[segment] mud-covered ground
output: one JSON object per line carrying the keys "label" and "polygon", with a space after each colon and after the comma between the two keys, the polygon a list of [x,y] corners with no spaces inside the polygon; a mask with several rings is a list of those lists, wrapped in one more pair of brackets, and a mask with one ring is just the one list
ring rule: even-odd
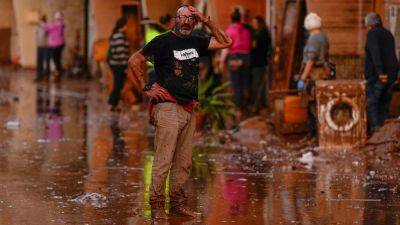
{"label": "mud-covered ground", "polygon": [[[150,128],[147,124],[146,111],[137,112],[125,107],[120,114],[111,113],[107,110],[105,89],[97,83],[79,80],[64,80],[61,84],[33,82],[34,77],[32,72],[13,72],[3,69],[0,74],[0,225],[75,224],[152,224],[148,202],[148,190],[151,174],[152,154]],[[400,203],[398,186],[400,175],[399,167],[400,157],[396,148],[380,147],[382,143],[371,143],[368,147],[352,151],[343,151],[335,157],[323,157],[318,149],[307,143],[300,142],[298,138],[288,139],[275,135],[272,128],[267,123],[261,126],[266,135],[253,131],[223,132],[210,138],[202,136],[197,139],[192,174],[187,186],[190,207],[203,214],[203,218],[197,221],[176,217],[159,224],[252,224],[367,224],[399,224]],[[396,138],[383,144],[396,146]]]}

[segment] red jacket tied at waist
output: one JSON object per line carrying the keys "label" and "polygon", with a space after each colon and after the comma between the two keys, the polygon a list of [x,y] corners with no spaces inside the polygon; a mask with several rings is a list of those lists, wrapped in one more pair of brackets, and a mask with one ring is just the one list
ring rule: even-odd
{"label": "red jacket tied at waist", "polygon": [[[152,89],[157,89],[164,90],[167,94],[167,96],[165,96],[165,102],[169,102],[173,103],[178,104],[177,100],[170,94],[168,90],[156,83],[154,83],[151,88]],[[200,105],[201,104],[197,101],[195,100],[191,100],[193,101],[185,105],[182,105],[185,111],[192,113],[194,112],[194,107],[196,107]],[[152,115],[153,107],[158,103],[150,99],[150,103],[148,109],[149,116],[151,116]]]}

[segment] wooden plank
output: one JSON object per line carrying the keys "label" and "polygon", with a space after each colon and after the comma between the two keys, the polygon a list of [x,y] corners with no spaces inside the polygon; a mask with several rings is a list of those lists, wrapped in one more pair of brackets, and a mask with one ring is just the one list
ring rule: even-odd
{"label": "wooden plank", "polygon": [[272,88],[272,90],[290,89],[290,83],[295,72],[297,72],[296,69],[297,56],[301,54],[299,48],[300,43],[298,42],[302,40],[300,37],[302,28],[302,21],[304,17],[305,11],[305,6],[303,0],[297,1],[287,1],[284,12],[283,18],[281,22],[281,26],[282,28],[277,35],[276,46],[274,55],[273,60],[275,65],[274,70],[274,78]]}

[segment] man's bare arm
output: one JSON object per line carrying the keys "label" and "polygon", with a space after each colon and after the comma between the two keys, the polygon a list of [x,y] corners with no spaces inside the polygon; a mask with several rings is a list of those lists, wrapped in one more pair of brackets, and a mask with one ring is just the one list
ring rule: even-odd
{"label": "man's bare arm", "polygon": [[206,17],[202,14],[195,8],[191,7],[189,8],[192,12],[198,19],[201,22],[210,29],[213,36],[210,41],[209,50],[215,50],[222,49],[230,47],[232,43],[232,39],[220,28],[216,26],[214,22],[211,21],[210,17]]}
{"label": "man's bare arm", "polygon": [[232,43],[232,39],[220,28],[215,25],[216,24],[209,19],[204,23],[211,31],[213,36],[210,42],[209,49],[211,50],[222,49],[230,47]]}
{"label": "man's bare arm", "polygon": [[145,56],[141,54],[141,50],[139,50],[132,55],[129,60],[128,65],[130,72],[129,74],[128,72],[128,79],[132,81],[133,82],[137,79],[140,83],[142,87],[140,88],[144,88],[146,82],[145,81],[144,73],[142,69],[142,66],[143,64],[146,60]]}
{"label": "man's bare arm", "polygon": [[307,80],[314,64],[315,63],[311,60],[308,60],[306,63],[304,70],[300,78],[302,80]]}
{"label": "man's bare arm", "polygon": [[[143,63],[147,61],[154,63],[154,59],[150,58],[146,58],[141,52],[141,50],[139,50],[139,51],[133,54],[130,58],[128,63],[129,71],[131,71],[127,73],[128,79],[135,83],[135,81],[139,81],[141,88],[144,89],[146,85],[145,76],[144,71],[143,73],[142,67]],[[150,89],[144,91],[144,94],[147,96],[151,99],[157,101],[161,101],[165,100],[168,95],[168,94],[164,89],[156,88],[151,87]]]}

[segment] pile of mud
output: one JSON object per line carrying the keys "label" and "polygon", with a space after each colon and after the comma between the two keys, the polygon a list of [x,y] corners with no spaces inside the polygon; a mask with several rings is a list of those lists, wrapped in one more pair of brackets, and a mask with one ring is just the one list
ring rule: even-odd
{"label": "pile of mud", "polygon": [[235,129],[231,130],[220,131],[217,133],[209,133],[197,138],[196,145],[203,147],[217,147],[227,149],[238,149],[257,150],[272,146],[281,147],[285,145],[284,139],[277,133],[275,128],[272,122],[262,117],[254,117],[241,122]]}
{"label": "pile of mud", "polygon": [[374,133],[370,139],[368,140],[364,149],[368,151],[385,152],[396,152],[400,151],[400,119],[393,119],[391,120],[387,120],[384,125],[378,131]]}
{"label": "pile of mud", "polygon": [[196,146],[201,148],[208,147],[222,149],[235,153],[236,157],[228,159],[231,162],[235,162],[241,165],[243,171],[250,172],[265,172],[276,166],[280,167],[289,164],[294,164],[302,154],[302,150],[312,151],[303,146],[310,146],[309,142],[301,144],[297,143],[288,143],[286,139],[277,132],[272,122],[266,118],[260,117],[253,117],[241,122],[236,129],[205,135],[197,139]]}

